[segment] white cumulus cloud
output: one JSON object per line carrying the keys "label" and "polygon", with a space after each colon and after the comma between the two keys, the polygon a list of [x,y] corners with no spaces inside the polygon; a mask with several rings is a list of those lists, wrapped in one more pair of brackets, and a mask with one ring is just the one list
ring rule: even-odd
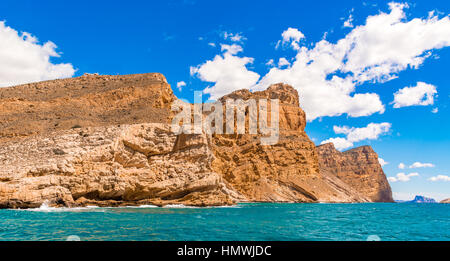
{"label": "white cumulus cloud", "polygon": [[234,55],[238,53],[243,51],[243,50],[242,46],[235,44],[229,45],[225,44],[221,44],[221,50],[226,52],[227,53],[231,55]]}
{"label": "white cumulus cloud", "polygon": [[179,81],[181,82],[177,82],[177,87],[180,92],[182,89],[182,87],[186,86],[186,83],[183,81]]}
{"label": "white cumulus cloud", "polygon": [[424,59],[430,56],[429,50],[438,49],[450,45],[450,20],[448,15],[441,19],[434,15],[424,19],[417,18],[407,21],[404,9],[409,7],[405,4],[389,3],[390,13],[381,13],[378,15],[368,17],[364,26],[359,26],[346,36],[345,41],[354,45],[350,47],[346,56],[348,61],[344,66],[344,71],[350,71],[354,73],[357,79],[361,80],[380,79],[385,80],[395,77],[395,73],[405,69],[408,67],[416,68],[423,63]]}
{"label": "white cumulus cloud", "polygon": [[395,176],[397,177],[388,177],[388,180],[391,182],[405,182],[410,181],[411,177],[415,177],[420,175],[419,174],[415,172],[415,173],[406,174],[404,173],[399,173]]}
{"label": "white cumulus cloud", "polygon": [[275,65],[275,63],[273,59],[272,59],[268,60],[269,61],[265,64],[270,67],[276,66]]}
{"label": "white cumulus cloud", "polygon": [[323,144],[331,142],[335,145],[336,149],[341,150],[352,147],[355,142],[359,142],[365,140],[374,140],[378,139],[380,135],[386,134],[391,128],[391,124],[386,122],[382,123],[371,123],[364,127],[359,128],[343,126],[343,127],[338,126],[334,126],[333,129],[336,134],[343,134],[347,136],[344,138],[339,137],[337,138],[331,138],[323,141],[321,144]]}
{"label": "white cumulus cloud", "polygon": [[381,135],[387,133],[391,127],[391,123],[386,122],[382,123],[369,123],[366,127],[358,128],[343,126],[344,127],[334,126],[333,128],[336,134],[346,134],[349,141],[353,142],[357,142],[368,139],[373,140],[377,139]]}
{"label": "white cumulus cloud", "polygon": [[248,89],[256,83],[260,77],[257,73],[248,70],[246,65],[253,63],[254,58],[234,56],[238,53],[242,51],[242,47],[236,44],[230,45],[226,45],[222,45],[222,50],[225,51],[223,55],[216,55],[213,60],[209,60],[202,64],[195,67],[191,67],[190,70],[191,75],[197,77],[203,81],[215,83],[214,85],[206,88],[203,92],[211,95],[210,99],[213,100],[217,99],[224,95],[239,89]]}
{"label": "white cumulus cloud", "polygon": [[406,165],[404,163],[400,163],[398,166],[399,169],[405,169]]}
{"label": "white cumulus cloud", "polygon": [[323,116],[337,116],[345,113],[353,117],[366,116],[376,113],[383,113],[385,108],[378,95],[374,93],[357,93],[357,86],[366,82],[383,82],[395,78],[397,73],[408,68],[417,68],[429,55],[429,50],[438,49],[450,45],[450,20],[447,16],[439,20],[436,15],[423,19],[415,18],[407,22],[404,11],[407,5],[391,3],[390,8],[390,13],[382,13],[368,17],[364,25],[355,27],[351,32],[334,44],[324,40],[317,43],[310,49],[304,47],[300,48],[295,60],[290,67],[285,69],[273,68],[262,78],[255,89],[263,89],[272,83],[283,82],[290,84],[296,88],[301,94],[301,104],[307,113],[308,121]]}
{"label": "white cumulus cloud", "polygon": [[432,177],[427,180],[435,182],[440,181],[444,181],[446,182],[450,181],[450,177],[445,175],[439,175]]}
{"label": "white cumulus cloud", "polygon": [[279,59],[278,63],[278,67],[289,66],[290,64],[290,62],[285,58],[283,57]]}
{"label": "white cumulus cloud", "polygon": [[417,82],[417,85],[412,87],[406,87],[401,89],[397,91],[394,95],[393,107],[398,108],[417,105],[425,106],[434,104],[434,98],[437,93],[436,87],[430,84],[422,82]]}
{"label": "white cumulus cloud", "polygon": [[[289,28],[282,33],[282,39],[279,44],[289,45],[298,52],[289,67],[283,68],[272,67],[262,78],[253,85],[234,82],[237,86],[232,87],[231,83],[223,86],[230,90],[240,89],[244,87],[253,90],[260,90],[265,89],[272,84],[282,82],[289,84],[299,91],[301,106],[306,112],[308,121],[325,116],[338,116],[344,114],[354,117],[368,116],[377,113],[384,113],[385,107],[377,93],[364,91],[360,92],[357,87],[365,83],[383,82],[396,78],[399,72],[409,68],[416,70],[433,51],[450,45],[450,18],[447,16],[440,18],[434,13],[425,18],[418,18],[408,19],[405,14],[406,4],[390,3],[388,13],[383,12],[367,17],[364,24],[356,26],[344,37],[333,43],[326,40],[322,40],[309,47],[299,45],[300,40],[306,38],[301,31],[295,28]],[[227,92],[220,90],[218,83],[215,89],[207,88],[213,97],[217,97]],[[250,71],[246,70],[246,74],[250,76]],[[253,59],[244,57],[239,59]],[[257,77],[251,77],[253,81]]]}
{"label": "white cumulus cloud", "polygon": [[378,160],[381,166],[385,166],[386,165],[390,163],[388,162],[387,162],[383,159],[382,158],[378,158]]}
{"label": "white cumulus cloud", "polygon": [[14,29],[6,25],[4,21],[0,21],[0,87],[4,87],[33,82],[55,79],[72,77],[76,71],[71,64],[65,63],[55,64],[50,61],[50,57],[60,57],[60,54],[56,51],[57,47],[54,43],[50,41],[40,44],[37,38],[29,33],[25,32],[20,33]]}
{"label": "white cumulus cloud", "polygon": [[427,168],[427,167],[431,168],[435,166],[434,164],[430,163],[424,163],[418,162],[414,162],[413,164],[408,167],[411,168]]}
{"label": "white cumulus cloud", "polygon": [[290,44],[291,47],[295,50],[299,50],[300,48],[299,43],[301,39],[305,38],[304,34],[297,29],[296,28],[292,28],[290,27],[282,33],[282,40],[278,41],[276,48],[279,48],[280,44],[284,46],[285,45]]}
{"label": "white cumulus cloud", "polygon": [[346,138],[339,137],[337,138],[330,138],[321,142],[321,144],[332,143],[333,143],[334,147],[338,150],[343,150],[349,148],[353,146],[353,143],[347,140]]}

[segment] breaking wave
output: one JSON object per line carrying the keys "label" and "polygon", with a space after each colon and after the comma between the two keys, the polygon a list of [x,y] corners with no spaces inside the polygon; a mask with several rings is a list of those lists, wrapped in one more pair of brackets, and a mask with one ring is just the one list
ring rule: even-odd
{"label": "breaking wave", "polygon": [[211,206],[205,207],[193,206],[189,206],[181,204],[171,204],[161,207],[154,205],[145,205],[131,206],[109,207],[90,206],[80,207],[55,207],[49,206],[48,202],[44,202],[39,208],[21,209],[17,209],[22,211],[45,212],[89,212],[87,211],[96,212],[103,212],[109,209],[136,209],[159,208],[167,208],[180,209],[193,208],[197,209],[220,208],[241,208],[241,205],[221,206]]}

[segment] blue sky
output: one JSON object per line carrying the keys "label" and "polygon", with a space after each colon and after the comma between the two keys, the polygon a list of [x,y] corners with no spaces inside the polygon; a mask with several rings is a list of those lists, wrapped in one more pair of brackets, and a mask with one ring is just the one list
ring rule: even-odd
{"label": "blue sky", "polygon": [[[416,193],[441,199],[450,197],[450,181],[445,181],[450,174],[449,97],[450,40],[447,36],[450,31],[445,19],[450,14],[450,2],[437,0],[409,1],[406,6],[389,7],[389,1],[230,1],[225,2],[188,0],[184,1],[32,1],[2,0],[0,4],[0,21],[5,21],[3,29],[8,27],[20,33],[28,32],[39,40],[31,43],[44,58],[24,62],[28,67],[35,63],[44,71],[33,71],[29,79],[49,79],[70,75],[79,76],[84,73],[121,74],[160,72],[165,75],[178,97],[193,100],[193,90],[212,89],[214,94],[247,87],[255,90],[286,75],[286,80],[298,89],[311,118],[306,130],[309,136],[318,144],[331,138],[340,138],[352,143],[342,150],[369,143],[387,164],[383,167],[391,182],[395,197],[399,199],[412,198]],[[316,70],[323,70],[336,60],[327,60],[326,65],[315,67],[303,75],[301,69],[293,69],[302,65],[297,56],[303,47],[305,55],[325,57],[326,50],[313,51],[317,43],[325,39],[331,53],[339,51],[338,41],[349,36],[353,31],[356,36],[354,44],[364,47],[360,56],[351,58],[351,50],[344,60],[337,59],[344,69],[331,72],[322,80]],[[351,100],[346,103],[324,99],[314,88],[314,84],[324,84],[323,90],[329,90],[333,75],[346,80],[339,88],[355,88],[348,93],[337,93],[346,98],[359,94],[371,94],[359,102]],[[383,31],[383,24],[369,30],[366,19],[370,16],[379,17],[383,14],[394,16],[395,10],[405,15],[396,24],[411,25],[393,35],[403,35],[395,40],[391,40],[390,27]],[[5,84],[26,79],[2,79],[3,70],[14,67],[6,62],[14,51],[0,52],[0,82]],[[422,85],[434,100],[414,100],[414,93],[406,91],[420,91]],[[216,77],[214,71],[228,72],[215,58],[221,58],[229,67],[228,77]],[[406,86],[404,98],[398,97],[399,108],[394,108],[394,94]],[[374,69],[388,69],[381,77],[396,76],[385,80],[373,76]],[[415,162],[432,164],[427,167],[409,168]],[[423,58],[416,67],[412,66],[415,57]],[[289,65],[279,64],[280,58],[285,58]],[[186,83],[180,90],[175,86],[182,81]],[[333,113],[333,104],[343,111]],[[49,41],[53,42],[57,47],[43,45]],[[311,87],[306,80],[312,74]],[[401,163],[407,165],[403,170],[397,166]],[[379,62],[375,65],[370,63],[371,58]],[[415,19],[424,23],[409,23]],[[55,57],[54,49],[61,57]],[[35,49],[26,48],[33,54]],[[404,56],[395,55],[404,51]],[[370,80],[360,80],[368,76]],[[372,123],[374,128],[366,128]]]}

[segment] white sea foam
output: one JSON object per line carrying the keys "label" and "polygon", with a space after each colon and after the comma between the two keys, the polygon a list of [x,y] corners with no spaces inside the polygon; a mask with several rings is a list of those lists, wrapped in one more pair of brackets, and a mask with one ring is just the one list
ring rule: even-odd
{"label": "white sea foam", "polygon": [[41,212],[73,212],[92,211],[103,211],[101,207],[96,206],[76,207],[71,208],[67,207],[52,207],[48,205],[48,202],[44,202],[39,208],[23,209],[24,210],[28,211]]}
{"label": "white sea foam", "polygon": [[[137,206],[130,206],[116,207],[119,208],[138,208],[136,209],[145,208],[159,208],[158,206],[154,205],[141,205]],[[116,208],[114,207],[109,207],[112,208]]]}
{"label": "white sea foam", "polygon": [[181,204],[171,204],[163,206],[163,208],[196,208],[200,209],[217,208],[240,208],[243,206],[237,205],[233,205],[215,206],[208,206],[204,207],[196,206],[189,206]]}
{"label": "white sea foam", "polygon": [[214,208],[239,208],[243,207],[239,205],[223,206],[209,206],[207,207],[189,206],[181,204],[171,204],[161,207],[154,205],[145,205],[131,206],[109,207],[90,206],[80,207],[53,207],[49,206],[48,202],[44,202],[39,208],[19,209],[20,210],[39,212],[97,212],[103,212],[109,209],[135,209],[158,208],[195,208],[199,209]]}
{"label": "white sea foam", "polygon": [[242,205],[226,205],[224,206],[213,206],[209,208],[241,208],[244,206]]}
{"label": "white sea foam", "polygon": [[200,207],[188,206],[181,204],[170,204],[168,205],[163,206],[163,208],[198,208]]}

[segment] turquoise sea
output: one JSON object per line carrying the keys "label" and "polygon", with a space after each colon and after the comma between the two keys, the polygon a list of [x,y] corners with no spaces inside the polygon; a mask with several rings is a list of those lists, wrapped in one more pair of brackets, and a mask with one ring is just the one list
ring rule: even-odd
{"label": "turquoise sea", "polygon": [[71,235],[70,239],[93,240],[118,240],[122,241],[137,240],[257,240],[340,240],[344,241],[387,240],[450,240],[450,204],[405,204],[382,203],[350,204],[281,204],[259,203],[257,204],[241,204],[229,207],[194,208],[179,206],[171,206],[162,208],[151,206],[116,208],[98,208],[94,207],[67,209],[56,209],[43,206],[39,209],[25,210],[0,210],[0,240],[65,240]]}

